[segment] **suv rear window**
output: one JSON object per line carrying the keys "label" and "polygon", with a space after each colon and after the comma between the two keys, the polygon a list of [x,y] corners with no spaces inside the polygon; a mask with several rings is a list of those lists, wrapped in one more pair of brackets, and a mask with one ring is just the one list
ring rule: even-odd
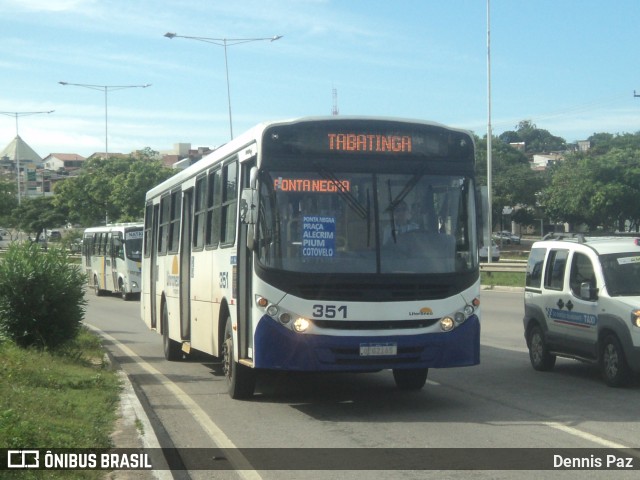
{"label": "suv rear window", "polygon": [[551,250],[547,264],[544,284],[545,288],[557,290],[561,290],[563,288],[565,271],[569,251],[564,249],[559,249],[557,250]]}
{"label": "suv rear window", "polygon": [[545,248],[533,248],[530,253],[527,266],[525,287],[537,288],[537,289],[541,288],[543,267],[546,250]]}

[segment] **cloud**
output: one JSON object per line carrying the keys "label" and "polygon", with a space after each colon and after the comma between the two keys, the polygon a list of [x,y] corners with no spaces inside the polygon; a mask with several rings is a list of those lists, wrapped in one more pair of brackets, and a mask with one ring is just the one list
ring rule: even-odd
{"label": "cloud", "polygon": [[5,4],[14,10],[25,10],[35,12],[56,12],[77,11],[82,9],[95,3],[95,0],[5,0]]}

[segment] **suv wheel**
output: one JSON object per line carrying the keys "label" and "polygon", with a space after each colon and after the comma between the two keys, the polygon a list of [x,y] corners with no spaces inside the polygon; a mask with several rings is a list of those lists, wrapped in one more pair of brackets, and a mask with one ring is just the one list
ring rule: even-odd
{"label": "suv wheel", "polygon": [[609,386],[616,387],[625,386],[628,382],[630,375],[630,371],[625,359],[623,350],[617,337],[613,334],[609,334],[605,338],[602,344],[601,361],[602,373],[605,381]]}
{"label": "suv wheel", "polygon": [[534,325],[530,331],[528,341],[529,354],[532,367],[538,371],[549,371],[555,366],[556,356],[549,353],[546,344],[542,330],[539,325]]}

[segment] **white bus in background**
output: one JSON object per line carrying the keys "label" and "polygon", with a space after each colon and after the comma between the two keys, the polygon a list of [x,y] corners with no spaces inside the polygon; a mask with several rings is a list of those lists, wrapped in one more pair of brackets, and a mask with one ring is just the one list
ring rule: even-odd
{"label": "white bus in background", "polygon": [[419,389],[424,386],[429,368],[469,366],[479,364],[480,332],[478,244],[481,206],[475,186],[474,142],[470,133],[428,122],[366,117],[317,117],[258,125],[146,193],[141,315],[149,327],[163,334],[165,358],[176,361],[192,349],[221,357],[231,398],[249,397],[254,394],[256,372],[260,370],[362,372],[390,369],[400,389]]}
{"label": "white bus in background", "polygon": [[99,296],[107,292],[119,293],[125,301],[140,295],[143,228],[143,224],[135,223],[121,223],[98,227],[92,227],[85,230],[83,235],[82,250],[83,262],[86,272],[89,287],[94,289],[95,294]]}

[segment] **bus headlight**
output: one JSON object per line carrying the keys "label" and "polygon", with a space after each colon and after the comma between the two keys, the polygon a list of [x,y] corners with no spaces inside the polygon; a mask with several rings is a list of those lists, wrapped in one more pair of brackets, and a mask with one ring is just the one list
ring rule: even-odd
{"label": "bus headlight", "polygon": [[455,324],[454,319],[449,316],[444,316],[440,321],[440,325],[442,330],[446,332],[447,332],[453,329]]}
{"label": "bus headlight", "polygon": [[[475,298],[470,304],[466,304],[463,309],[456,312],[450,315],[444,316],[440,321],[440,326],[442,331],[447,332],[452,330],[463,323],[472,315],[473,315],[476,309],[479,305],[479,299]],[[638,312],[640,316],[640,308]]]}
{"label": "bus headlight", "polygon": [[302,333],[307,330],[310,324],[309,320],[305,319],[306,318],[298,317],[293,323],[293,328],[296,332],[301,333]]}
{"label": "bus headlight", "polygon": [[256,305],[267,315],[278,322],[283,326],[298,333],[302,333],[308,330],[311,326],[311,321],[303,317],[300,317],[298,313],[291,312],[285,308],[273,303],[268,299],[259,295],[256,295],[255,300]]}

